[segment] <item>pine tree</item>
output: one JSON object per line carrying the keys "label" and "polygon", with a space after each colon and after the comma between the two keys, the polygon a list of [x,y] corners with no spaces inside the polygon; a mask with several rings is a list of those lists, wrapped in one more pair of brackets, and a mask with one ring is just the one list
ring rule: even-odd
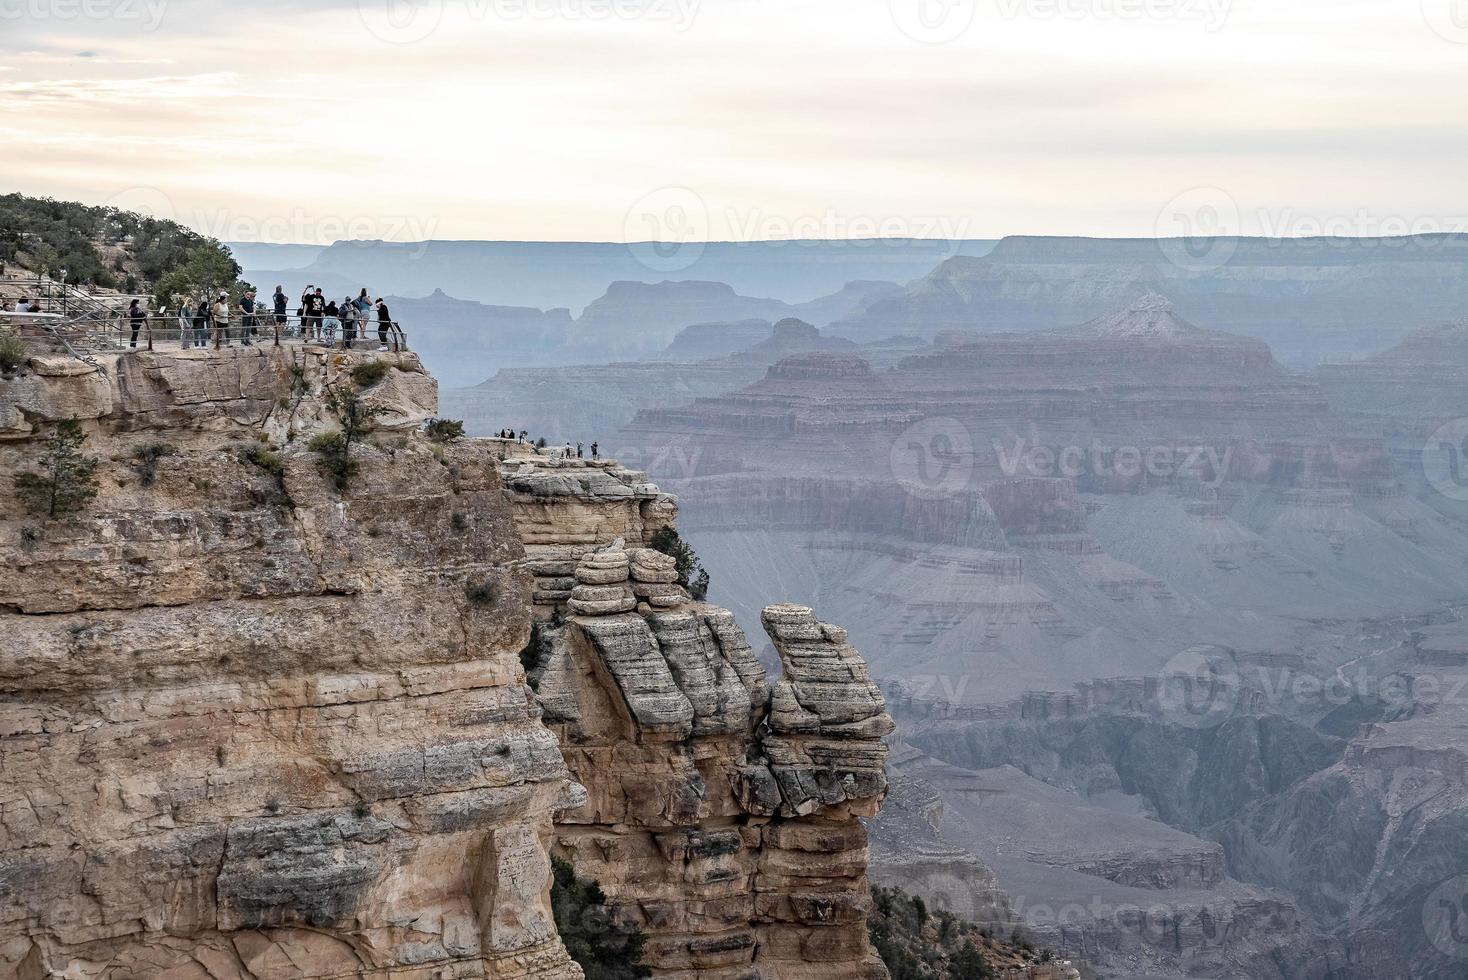
{"label": "pine tree", "polygon": [[53,519],[79,511],[97,495],[98,485],[94,474],[98,464],[97,458],[83,455],[80,450],[86,437],[77,421],[67,420],[60,423],[47,444],[47,451],[40,459],[41,473],[21,473],[15,479],[16,495],[31,513]]}

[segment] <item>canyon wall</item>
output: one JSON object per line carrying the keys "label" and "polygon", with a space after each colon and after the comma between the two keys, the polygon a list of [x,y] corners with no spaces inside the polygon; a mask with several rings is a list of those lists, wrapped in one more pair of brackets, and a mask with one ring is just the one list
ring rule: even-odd
{"label": "canyon wall", "polygon": [[[866,843],[858,816],[874,813],[884,795],[884,703],[843,634],[800,607],[773,607],[765,618],[788,675],[770,682],[728,612],[687,599],[646,537],[675,520],[675,503],[639,475],[608,462],[576,468],[506,442],[429,440],[418,430],[436,408],[436,385],[416,358],[285,347],[129,354],[95,366],[45,354],[0,381],[0,471],[38,472],[55,422],[77,419],[96,462],[97,496],[76,513],[48,520],[27,512],[6,485],[0,503],[0,751],[0,976],[86,980],[389,977],[399,980],[580,977],[560,939],[548,896],[552,853],[570,858],[581,875],[602,878],[616,914],[642,925],[657,976],[885,976],[864,937]],[[369,434],[349,448],[355,474],[339,493],[308,442],[337,424],[326,395],[351,390],[373,411]],[[381,379],[351,373],[369,360],[387,365]],[[546,650],[560,672],[537,669],[533,651]]]}

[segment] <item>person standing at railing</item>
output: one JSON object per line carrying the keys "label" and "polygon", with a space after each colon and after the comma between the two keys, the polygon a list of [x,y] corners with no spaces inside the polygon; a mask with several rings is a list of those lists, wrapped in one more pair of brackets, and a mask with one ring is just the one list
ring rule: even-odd
{"label": "person standing at railing", "polygon": [[356,299],[352,301],[353,312],[356,322],[356,328],[355,333],[365,338],[368,330],[368,324],[373,305],[364,286]]}
{"label": "person standing at railing", "polygon": [[277,285],[272,298],[273,306],[273,310],[277,327],[284,326],[287,321],[287,298],[281,285]]}
{"label": "person standing at railing", "polygon": [[257,326],[255,294],[254,290],[247,290],[240,299],[239,304],[241,315],[241,340],[243,346],[252,346],[252,337],[258,333]]}
{"label": "person standing at railing", "polygon": [[213,306],[212,315],[214,322],[216,348],[221,346],[232,347],[232,340],[229,331],[231,313],[227,293],[221,293]]}
{"label": "person standing at railing", "polygon": [[351,349],[357,335],[357,320],[358,314],[352,299],[349,295],[344,297],[339,306],[339,314],[342,328],[343,344],[344,349]]}
{"label": "person standing at railing", "polygon": [[378,317],[378,324],[379,352],[384,352],[388,350],[388,334],[392,325],[391,314],[386,303],[379,297],[376,301],[376,306]]}
{"label": "person standing at railing", "polygon": [[127,314],[131,332],[130,347],[136,348],[140,333],[146,324],[147,318],[146,310],[141,305],[139,299],[135,298],[131,301]]}
{"label": "person standing at railing", "polygon": [[173,298],[178,305],[179,341],[182,350],[193,346],[193,325],[194,309],[193,300],[186,296],[178,295]]}
{"label": "person standing at railing", "polygon": [[192,302],[194,311],[192,320],[193,336],[193,346],[200,348],[207,347],[210,322],[209,302],[206,297],[200,297]]}
{"label": "person standing at railing", "polygon": [[316,339],[320,337],[325,313],[326,303],[322,289],[318,287],[306,298],[306,333],[309,338]]}
{"label": "person standing at railing", "polygon": [[329,345],[334,343],[336,330],[339,325],[339,308],[333,299],[327,305],[324,310],[323,333],[323,339]]}

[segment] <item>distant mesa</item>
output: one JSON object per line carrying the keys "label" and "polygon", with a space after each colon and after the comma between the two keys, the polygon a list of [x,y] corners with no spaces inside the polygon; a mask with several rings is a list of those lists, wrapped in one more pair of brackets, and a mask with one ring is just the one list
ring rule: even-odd
{"label": "distant mesa", "polygon": [[1080,332],[1102,337],[1123,338],[1171,338],[1200,335],[1205,332],[1177,315],[1171,300],[1157,292],[1147,292],[1127,307],[1091,320],[1081,326]]}

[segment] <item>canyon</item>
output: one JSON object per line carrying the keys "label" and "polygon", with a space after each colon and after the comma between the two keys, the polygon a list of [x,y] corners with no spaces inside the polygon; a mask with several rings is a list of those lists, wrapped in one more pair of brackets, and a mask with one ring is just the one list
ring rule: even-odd
{"label": "canyon", "polygon": [[[909,816],[875,855],[875,874],[938,900],[1022,922],[1048,943],[1117,975],[1363,978],[1456,976],[1461,950],[1422,925],[1433,898],[1468,860],[1457,843],[1461,707],[1457,696],[1468,523],[1462,502],[1431,484],[1420,467],[1425,435],[1468,375],[1442,344],[1419,410],[1386,412],[1351,394],[1356,379],[1378,378],[1384,392],[1424,357],[1423,346],[1303,376],[1283,368],[1263,341],[1194,326],[1167,298],[1147,293],[1078,327],[1007,334],[949,328],[896,360],[866,360],[866,349],[796,353],[741,389],[641,411],[615,441],[645,447],[655,478],[682,501],[682,525],[715,577],[715,597],[742,618],[755,615],[773,592],[832,611],[871,658],[906,746],[894,756],[894,779],[911,789],[930,830]],[[977,861],[961,874],[921,857],[957,850]],[[996,880],[1009,910],[991,897]]]}
{"label": "canyon", "polygon": [[[507,440],[429,439],[421,425],[437,412],[437,385],[414,353],[376,355],[289,345],[222,350],[144,351],[87,362],[39,351],[0,380],[0,460],[6,473],[35,472],[56,425],[75,420],[96,463],[96,497],[75,513],[47,521],[0,494],[0,616],[9,640],[0,656],[0,828],[0,973],[28,980],[55,978],[577,978],[549,904],[552,856],[601,883],[614,916],[646,935],[644,961],[656,977],[886,977],[865,933],[867,840],[863,825],[886,797],[885,699],[846,634],[804,606],[772,603],[760,616],[783,672],[769,675],[730,612],[690,598],[649,538],[677,520],[677,503],[642,474],[610,461],[560,460]],[[348,446],[350,485],[334,487],[313,437],[344,425],[340,400],[350,394],[365,432]]]}

